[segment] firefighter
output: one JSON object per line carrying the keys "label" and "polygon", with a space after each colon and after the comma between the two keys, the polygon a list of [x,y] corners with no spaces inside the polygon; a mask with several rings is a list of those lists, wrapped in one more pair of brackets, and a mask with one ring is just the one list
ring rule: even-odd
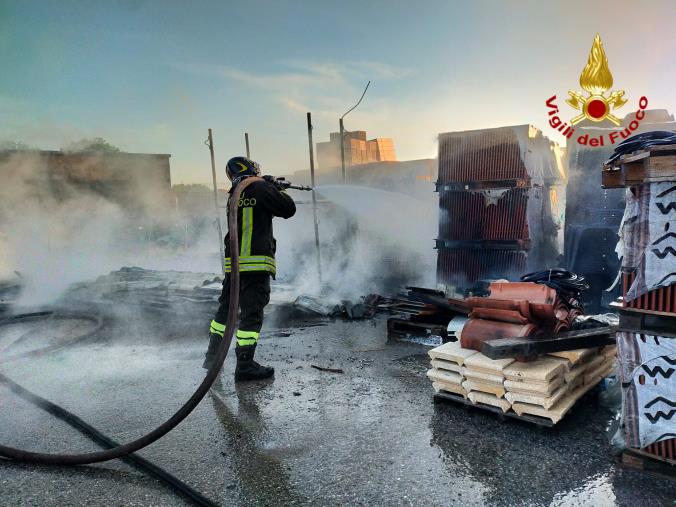
{"label": "firefighter", "polygon": [[[293,199],[274,183],[274,178],[265,175],[265,180],[252,183],[242,192],[238,205],[238,221],[240,277],[240,317],[236,337],[236,358],[235,381],[266,379],[274,375],[274,369],[260,365],[253,359],[264,318],[264,307],[268,304],[270,296],[270,278],[276,275],[275,254],[276,242],[273,236],[272,217],[290,218],[296,213],[296,207]],[[231,265],[229,246],[229,231],[225,239],[225,277],[217,311],[210,328],[210,340],[203,367],[209,369],[213,363],[217,349],[224,335],[228,312]],[[246,178],[260,175],[260,167],[256,162],[244,157],[236,157],[229,160],[225,171],[232,184],[231,194],[238,183]]]}

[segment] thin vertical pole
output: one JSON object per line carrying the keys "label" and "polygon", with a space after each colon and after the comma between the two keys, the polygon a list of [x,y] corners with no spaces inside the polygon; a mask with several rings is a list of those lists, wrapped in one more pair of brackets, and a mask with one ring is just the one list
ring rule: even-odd
{"label": "thin vertical pole", "polygon": [[344,136],[344,125],[342,116],[339,120],[340,140],[341,158],[341,162],[342,176],[343,184],[346,184],[346,177],[345,158],[345,154],[344,145],[345,141]]}
{"label": "thin vertical pole", "polygon": [[316,252],[316,257],[319,283],[321,287],[322,281],[321,259],[317,213],[317,206],[315,190],[314,191],[315,183],[314,154],[313,151],[313,139],[312,132],[313,128],[311,120],[311,113],[307,112],[308,141],[309,145],[310,171],[311,177],[312,193],[314,228]]}
{"label": "thin vertical pole", "polygon": [[248,133],[245,133],[245,138],[246,154],[247,158],[250,158],[250,152],[249,137]]}
{"label": "thin vertical pole", "polygon": [[218,194],[216,178],[216,172],[212,129],[208,128],[208,135],[207,146],[209,147],[211,160],[214,202],[219,239],[220,262],[223,274],[225,277],[225,263],[224,241],[220,216],[220,212],[218,202]]}

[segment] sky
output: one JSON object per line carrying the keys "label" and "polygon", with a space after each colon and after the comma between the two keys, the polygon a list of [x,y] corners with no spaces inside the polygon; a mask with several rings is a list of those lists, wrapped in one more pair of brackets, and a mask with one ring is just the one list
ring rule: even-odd
{"label": "sky", "polygon": [[427,0],[407,1],[224,1],[32,1],[0,0],[0,141],[19,141],[44,149],[57,149],[81,138],[102,137],[127,152],[171,153],[172,183],[210,183],[210,158],[204,142],[208,128],[213,128],[219,181],[226,180],[222,168],[229,157],[244,154],[244,132],[249,132],[252,158],[260,162],[266,174],[287,174],[309,168],[306,111],[312,111],[315,141],[328,140],[329,132],[338,130],[338,118],[355,103],[367,81],[372,81],[362,104],[345,118],[346,130],[366,130],[369,137],[392,137],[399,160],[436,157],[438,134],[442,132],[531,123],[559,142],[564,139],[547,125],[545,100],[556,93],[562,105],[568,89],[579,89],[578,80],[597,32],[601,35],[616,88],[625,90],[628,101],[619,116],[636,109],[640,95],[648,96],[650,108],[676,109],[676,3],[672,1],[480,1],[466,2]]}

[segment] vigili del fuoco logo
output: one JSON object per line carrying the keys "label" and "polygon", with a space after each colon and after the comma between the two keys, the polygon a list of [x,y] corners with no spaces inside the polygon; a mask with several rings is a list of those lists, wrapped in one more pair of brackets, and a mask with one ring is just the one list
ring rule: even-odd
{"label": "vigili del fuoco logo", "polygon": [[[548,109],[549,125],[560,132],[568,139],[572,139],[575,134],[575,126],[585,119],[601,125],[621,127],[621,122],[615,111],[623,107],[627,101],[624,97],[625,90],[613,90],[613,77],[610,71],[607,57],[599,34],[595,35],[587,63],[580,76],[579,83],[583,91],[569,90],[568,97],[565,102],[579,113],[567,122],[563,121],[557,103],[557,96],[553,95],[545,102]],[[595,147],[613,145],[631,136],[645,116],[648,100],[645,96],[641,96],[637,110],[628,125],[623,130],[612,130],[605,134],[595,136],[588,134],[580,135],[575,138],[579,144]]]}

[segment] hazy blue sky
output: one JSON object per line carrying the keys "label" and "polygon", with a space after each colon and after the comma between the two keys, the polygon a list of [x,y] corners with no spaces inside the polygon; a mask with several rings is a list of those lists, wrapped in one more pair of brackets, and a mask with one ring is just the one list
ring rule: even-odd
{"label": "hazy blue sky", "polygon": [[362,105],[345,120],[347,129],[366,129],[370,136],[393,137],[400,160],[435,156],[438,132],[527,123],[546,128],[544,100],[556,92],[561,101],[569,88],[576,88],[596,31],[601,34],[617,88],[625,89],[629,102],[620,113],[630,113],[641,95],[648,95],[651,107],[676,109],[676,2],[670,0],[633,2],[454,1],[210,1],[0,1],[0,140],[18,140],[52,150],[78,138],[101,136],[127,151],[171,153],[173,182],[210,181],[209,157],[203,142],[209,127],[214,129],[219,167],[231,156],[243,152],[243,131],[251,133],[252,155],[271,173],[286,173],[308,167],[305,111],[313,111],[316,140],[324,140],[337,126],[337,119],[356,99],[367,80],[373,81]]}

